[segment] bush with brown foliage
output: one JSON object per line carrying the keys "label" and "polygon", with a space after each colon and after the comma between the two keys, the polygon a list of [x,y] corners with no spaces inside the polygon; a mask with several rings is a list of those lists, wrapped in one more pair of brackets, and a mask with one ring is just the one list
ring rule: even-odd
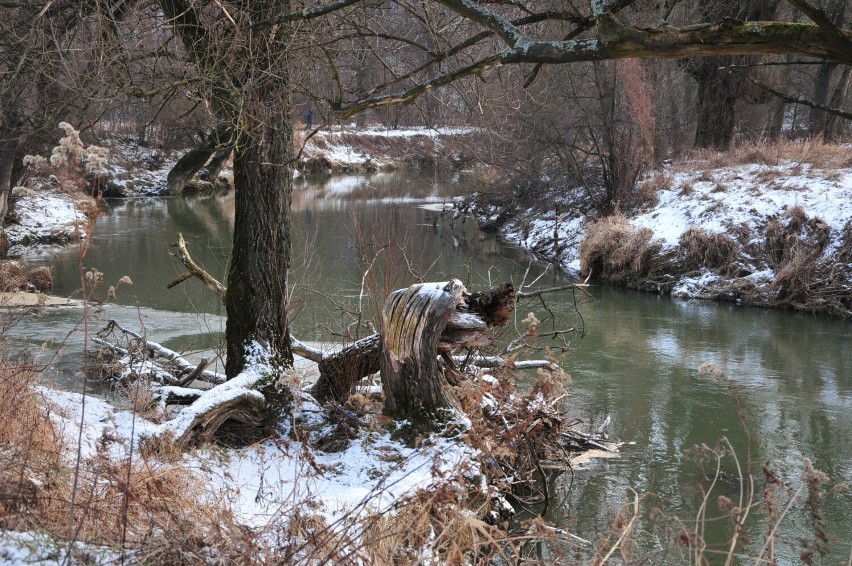
{"label": "bush with brown foliage", "polygon": [[616,213],[587,225],[585,237],[580,246],[581,273],[585,275],[591,273],[597,277],[602,277],[614,281],[623,281],[630,278],[645,277],[657,273],[665,262],[660,256],[662,245],[659,241],[653,240],[653,233],[649,228],[635,228],[621,212]]}
{"label": "bush with brown foliage", "polygon": [[702,229],[692,228],[680,236],[679,243],[679,254],[684,270],[695,270],[704,267],[719,271],[726,274],[733,274],[735,268],[734,265],[740,254],[740,248],[736,241],[724,234],[712,234]]}

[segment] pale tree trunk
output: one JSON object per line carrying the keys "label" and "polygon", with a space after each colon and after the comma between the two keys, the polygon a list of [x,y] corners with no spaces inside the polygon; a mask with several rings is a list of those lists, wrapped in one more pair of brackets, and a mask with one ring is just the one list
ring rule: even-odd
{"label": "pale tree trunk", "polygon": [[[449,310],[449,319],[438,334],[437,351],[430,350],[433,336],[425,334],[419,324],[411,324],[404,327],[395,325],[394,313],[385,312],[385,318],[388,322],[387,329],[398,333],[387,337],[396,344],[408,343],[410,349],[425,352],[432,351],[432,358],[440,355],[449,360],[452,353],[465,348],[480,348],[493,344],[492,326],[504,326],[515,307],[515,293],[510,283],[472,294],[461,293],[453,308]],[[382,335],[376,334],[357,341],[336,354],[323,356],[317,359],[320,375],[310,393],[320,401],[333,400],[337,402],[346,402],[360,380],[381,370],[384,357]],[[396,295],[408,293],[409,305],[413,305],[432,289],[446,287],[446,283],[431,283],[397,291]],[[395,316],[406,315],[403,310]],[[310,356],[309,351],[298,352]],[[423,320],[422,316],[411,322]]]}
{"label": "pale tree trunk", "polygon": [[[237,375],[246,366],[246,348],[255,342],[263,344],[271,353],[273,363],[280,367],[292,367],[288,325],[288,272],[291,260],[290,219],[294,157],[291,109],[291,88],[286,41],[288,28],[251,32],[245,43],[252,46],[253,67],[259,72],[247,78],[235,147],[234,168],[235,200],[234,241],[228,273],[225,303],[227,315],[226,332],[227,352],[226,373],[229,378]],[[270,0],[253,2],[250,9],[255,20],[286,12],[290,3]]]}
{"label": "pale tree trunk", "polygon": [[385,413],[392,417],[429,423],[446,419],[448,411],[458,408],[458,402],[449,390],[448,385],[439,370],[437,357],[439,340],[451,317],[462,301],[464,288],[459,280],[443,283],[427,283],[396,291],[389,296],[383,309],[383,347],[381,369],[382,384],[385,396]]}

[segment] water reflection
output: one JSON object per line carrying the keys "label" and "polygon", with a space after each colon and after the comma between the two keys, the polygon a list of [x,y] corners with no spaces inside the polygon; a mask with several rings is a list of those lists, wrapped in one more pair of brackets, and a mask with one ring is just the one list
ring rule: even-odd
{"label": "water reflection", "polygon": [[[743,460],[750,451],[756,465],[768,459],[789,479],[797,480],[802,458],[807,456],[836,480],[852,481],[852,348],[850,323],[792,314],[693,301],[687,302],[601,287],[591,289],[596,301],[582,305],[587,338],[575,342],[563,364],[572,375],[572,410],[576,416],[597,424],[612,415],[611,435],[633,443],[620,459],[600,461],[571,483],[565,477],[555,485],[561,501],[550,509],[551,520],[592,540],[607,530],[609,517],[631,497],[628,487],[654,496],[648,501],[684,518],[694,516],[703,474],[685,454],[694,444],[712,444],[725,435]],[[368,331],[351,325],[354,309],[372,310],[361,273],[370,264],[376,288],[389,289],[410,284],[419,276],[431,279],[461,278],[474,288],[508,280],[519,284],[531,263],[524,254],[478,232],[473,223],[438,215],[439,205],[471,188],[462,179],[448,180],[382,175],[324,180],[300,179],[293,201],[295,236],[292,279],[294,330],[302,339],[339,342],[341,335]],[[164,286],[184,269],[168,252],[179,231],[184,234],[196,259],[216,276],[224,280],[231,241],[233,202],[232,196],[183,199],[144,199],[109,203],[106,214],[99,218],[92,246],[82,264],[103,271],[108,285],[128,274],[133,280],[91,325],[114,318],[131,327],[144,326],[150,337],[176,349],[202,350],[220,343],[224,326],[222,304],[194,279],[168,292]],[[74,387],[80,360],[80,312],[49,312],[20,322],[17,332],[34,348],[70,334],[58,364],[66,387]],[[54,268],[57,294],[72,295],[79,284],[79,252],[69,249],[47,260]],[[830,536],[849,547],[852,500],[848,495],[824,508]],[[662,523],[640,534],[641,545],[650,551],[670,546]],[[577,324],[569,294],[551,299],[563,327]],[[724,370],[730,382],[699,374],[698,366],[710,361]],[[729,532],[722,521],[711,524],[710,537],[722,541]],[[790,516],[790,527],[799,534],[809,519],[800,513]],[[517,309],[521,319],[531,310],[544,319],[542,308],[532,302]],[[746,415],[752,443],[743,432],[739,413]],[[538,283],[547,286],[562,282],[550,273]],[[718,493],[735,492],[737,485],[726,480]],[[738,387],[739,407],[731,393],[731,383]],[[545,267],[533,266],[536,275]]]}

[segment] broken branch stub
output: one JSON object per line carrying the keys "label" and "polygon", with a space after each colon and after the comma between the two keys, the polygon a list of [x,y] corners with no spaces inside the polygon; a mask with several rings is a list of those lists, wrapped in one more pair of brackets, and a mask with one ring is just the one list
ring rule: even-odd
{"label": "broken branch stub", "polygon": [[383,345],[381,369],[381,379],[385,396],[385,411],[390,417],[429,421],[442,420],[446,411],[458,408],[458,402],[450,391],[438,368],[438,345],[442,334],[451,318],[464,299],[465,289],[461,281],[454,279],[448,282],[419,284],[393,292],[388,298],[383,309]]}

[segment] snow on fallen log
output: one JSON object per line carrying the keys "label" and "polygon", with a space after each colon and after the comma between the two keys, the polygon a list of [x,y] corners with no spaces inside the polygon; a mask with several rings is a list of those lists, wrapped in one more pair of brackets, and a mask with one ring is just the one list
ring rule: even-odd
{"label": "snow on fallen log", "polygon": [[[228,421],[232,421],[245,430],[256,429],[264,426],[268,419],[269,409],[266,398],[260,390],[269,385],[270,380],[278,376],[271,365],[266,362],[268,357],[264,348],[256,343],[251,348],[251,362],[244,371],[235,377],[204,392],[174,418],[162,424],[157,436],[170,435],[175,442],[182,443],[193,441],[211,441],[222,426]],[[173,393],[181,389],[171,388]]]}

